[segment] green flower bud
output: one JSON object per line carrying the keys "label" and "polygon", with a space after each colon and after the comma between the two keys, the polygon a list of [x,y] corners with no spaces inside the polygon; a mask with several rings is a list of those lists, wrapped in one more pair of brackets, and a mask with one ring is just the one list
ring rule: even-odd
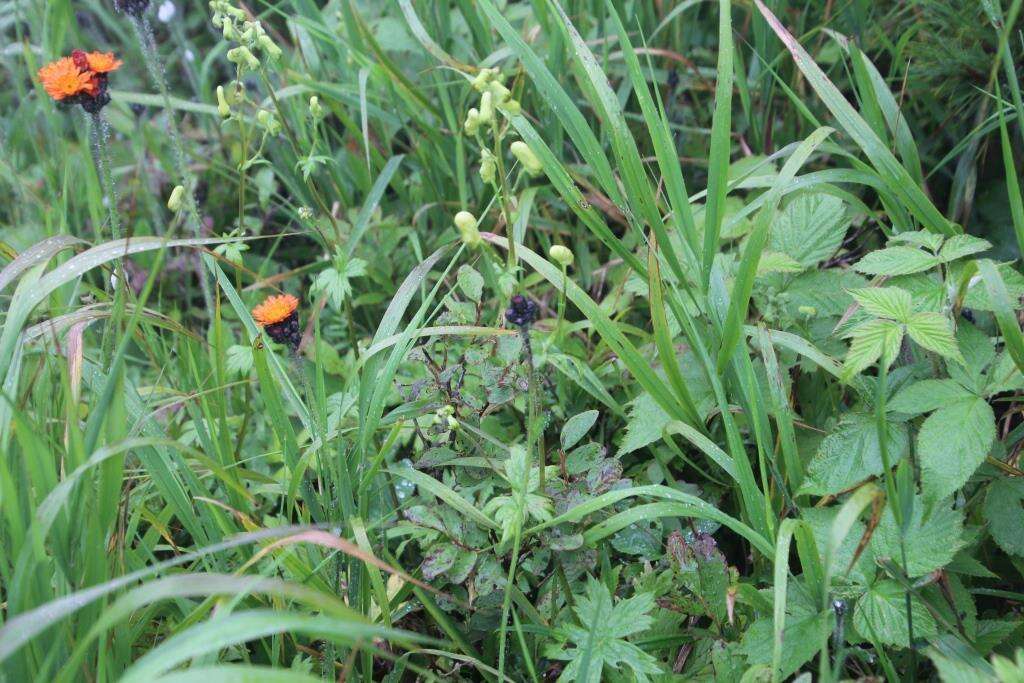
{"label": "green flower bud", "polygon": [[497,81],[493,81],[487,85],[487,91],[492,94],[496,103],[500,105],[511,99],[511,91],[501,83]]}
{"label": "green flower bud", "polygon": [[484,182],[490,184],[495,182],[497,168],[496,160],[493,154],[488,149],[483,149],[480,169],[479,174],[481,178]]}
{"label": "green flower bud", "polygon": [[276,119],[271,112],[264,110],[260,110],[256,116],[257,120],[266,130],[269,134],[274,135],[278,134],[281,129],[280,123]]}
{"label": "green flower bud", "polygon": [[221,27],[223,36],[225,40],[235,42],[239,39],[239,37],[234,25],[230,20],[223,21],[223,23]]}
{"label": "green flower bud", "polygon": [[176,185],[173,189],[168,199],[167,204],[168,209],[172,211],[177,212],[181,210],[184,204],[185,194],[185,188],[181,185]]}
{"label": "green flower bud", "polygon": [[574,257],[573,253],[569,248],[562,245],[553,245],[549,251],[549,257],[554,261],[565,267],[571,266],[574,261]]}
{"label": "green flower bud", "polygon": [[816,308],[811,306],[802,305],[798,307],[798,312],[802,315],[810,317],[815,316],[817,312]]}
{"label": "green flower bud", "polygon": [[521,112],[521,105],[518,100],[510,99],[498,105],[498,108],[509,116],[518,116]]}
{"label": "green flower bud", "polygon": [[271,38],[264,33],[261,33],[257,39],[257,42],[260,47],[268,56],[273,61],[278,61],[282,54],[281,48],[277,46]]}
{"label": "green flower bud", "polygon": [[322,120],[325,116],[325,112],[322,106],[320,105],[318,96],[313,95],[309,101],[309,108],[310,114],[314,120]]}
{"label": "green flower bud", "polygon": [[535,176],[541,173],[543,169],[541,162],[527,144],[521,141],[515,141],[510,145],[510,150],[526,171],[528,174]]}
{"label": "green flower bud", "polygon": [[473,79],[471,82],[471,86],[477,91],[482,92],[486,89],[489,83],[498,75],[498,68],[482,68]]}
{"label": "green flower bud", "polygon": [[460,234],[463,243],[472,248],[476,248],[483,242],[479,232],[477,224],[477,220],[473,214],[467,211],[459,211],[455,216],[453,221]]}
{"label": "green flower bud", "polygon": [[491,92],[485,91],[481,97],[479,113],[479,123],[482,125],[490,124],[493,120],[494,116],[494,111],[493,96]]}
{"label": "green flower bud", "polygon": [[225,96],[224,86],[218,85],[216,91],[218,106],[218,111],[221,116],[225,118],[231,115],[230,107]]}
{"label": "green flower bud", "polygon": [[260,66],[260,62],[252,53],[249,49],[243,46],[238,46],[228,51],[226,55],[228,60],[236,64],[240,67],[247,68],[251,70],[257,70]]}
{"label": "green flower bud", "polygon": [[480,116],[479,111],[475,108],[471,108],[467,113],[466,119],[463,126],[464,130],[467,135],[476,135],[479,129],[480,121]]}

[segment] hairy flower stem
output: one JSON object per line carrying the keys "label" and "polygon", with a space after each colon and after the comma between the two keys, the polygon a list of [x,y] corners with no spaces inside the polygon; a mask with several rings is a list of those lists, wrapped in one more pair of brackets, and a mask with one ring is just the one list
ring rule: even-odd
{"label": "hairy flower stem", "polygon": [[[99,109],[95,112],[85,114],[89,132],[91,156],[101,184],[102,200],[107,209],[108,219],[112,238],[116,240],[122,238],[116,188],[113,180],[109,150],[109,125]],[[110,324],[104,326],[100,347],[102,351],[101,357],[105,359],[104,370],[109,369],[109,364],[113,359],[115,332],[121,325],[125,308],[125,297],[128,290],[128,284],[122,261],[118,259],[114,265],[116,281],[119,285],[114,292],[114,302]],[[97,241],[101,238],[102,229],[96,228]]]}
{"label": "hairy flower stem", "polygon": [[101,111],[85,114],[89,129],[90,149],[95,167],[101,183],[104,204],[106,205],[112,238],[121,239],[121,232],[119,216],[117,208],[118,198],[112,176],[111,164],[108,145],[109,137],[109,125]]}
{"label": "hairy flower stem", "polygon": [[[163,62],[157,50],[153,29],[145,15],[130,13],[129,17],[143,53],[147,69],[151,79],[163,97],[167,120],[167,128],[174,153],[176,168],[181,184],[186,190],[184,203],[186,218],[194,237],[202,238],[201,221],[194,193],[196,181],[188,165],[186,155],[172,110]],[[213,302],[208,275],[205,269],[200,265],[197,271],[206,310],[214,311]]]}

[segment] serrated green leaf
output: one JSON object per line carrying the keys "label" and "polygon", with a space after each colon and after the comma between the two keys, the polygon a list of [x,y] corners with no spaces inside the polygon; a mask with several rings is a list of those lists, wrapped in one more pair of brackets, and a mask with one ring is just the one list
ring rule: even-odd
{"label": "serrated green leaf", "polygon": [[588,683],[600,683],[605,667],[632,674],[635,681],[642,682],[650,680],[647,676],[662,673],[656,659],[623,638],[648,629],[653,621],[650,615],[655,606],[653,594],[641,593],[615,604],[610,592],[604,583],[589,577],[584,595],[576,597],[574,610],[582,627],[571,624],[562,627],[566,640],[576,647],[564,649],[552,643],[545,652],[548,657],[568,661],[561,677],[568,681],[584,681]]}
{"label": "serrated green leaf", "polygon": [[789,255],[780,252],[770,251],[765,251],[761,255],[757,268],[757,272],[758,276],[773,272],[788,273],[796,273],[800,272],[804,269],[803,265]]}
{"label": "serrated green leaf", "polygon": [[[859,634],[884,644],[901,647],[909,646],[909,629],[907,617],[905,590],[900,584],[892,580],[884,580],[878,582],[858,600],[854,610],[853,623]],[[911,597],[911,611],[915,638],[937,636],[937,625],[931,614],[924,605],[915,595]]]}
{"label": "serrated green leaf", "polygon": [[484,278],[473,268],[467,265],[462,265],[457,272],[457,283],[465,296],[475,303],[480,303],[484,284]]}
{"label": "serrated green leaf", "polygon": [[983,510],[992,537],[1001,548],[1008,553],[1024,557],[1024,494],[1024,479],[1018,478],[1000,477],[993,481],[986,492]]}
{"label": "serrated green leaf", "polygon": [[251,372],[254,363],[252,347],[248,345],[232,345],[227,350],[226,367],[229,373],[240,375],[247,375]]}
{"label": "serrated green leaf", "polygon": [[618,452],[619,456],[635,451],[661,439],[664,428],[672,419],[649,394],[643,393],[631,403],[630,415],[626,429],[626,434],[619,446]]}
{"label": "serrated green leaf", "polygon": [[948,262],[953,260],[985,251],[991,248],[992,245],[986,240],[966,234],[950,236],[943,245],[938,255],[943,262]]}
{"label": "serrated green leaf", "polygon": [[[907,572],[911,578],[925,575],[948,564],[962,546],[963,512],[953,508],[949,499],[929,506],[921,496],[915,496],[912,514],[908,520],[905,541]],[[901,534],[899,525],[895,520],[891,507],[887,506],[868,548],[874,558],[889,558],[902,566]]]}
{"label": "serrated green leaf", "polygon": [[908,231],[896,234],[889,240],[889,244],[896,243],[903,243],[912,244],[929,249],[931,251],[935,251],[939,249],[943,241],[943,235],[921,230],[917,231]]}
{"label": "serrated green leaf", "polygon": [[844,202],[833,195],[820,193],[798,195],[784,207],[773,222],[769,247],[771,251],[787,255],[806,268],[810,268],[832,256],[841,246],[850,222]]}
{"label": "serrated green leaf", "polygon": [[907,321],[906,330],[910,337],[921,346],[944,357],[964,362],[963,358],[957,345],[950,322],[945,316],[932,312],[919,312],[912,315]]}
{"label": "serrated green leaf", "polygon": [[849,293],[869,314],[879,317],[888,318],[903,322],[909,318],[912,307],[912,299],[910,293],[897,287],[871,287],[853,290]]}
{"label": "serrated green leaf", "polygon": [[[806,477],[800,492],[822,495],[832,494],[850,487],[869,477],[881,474],[883,470],[883,463],[879,446],[878,431],[874,415],[863,413],[854,413],[846,416],[832,432],[822,440],[817,452],[808,465]],[[905,456],[909,442],[906,425],[896,422],[889,422],[887,447],[890,461],[893,465]]]}
{"label": "serrated green leaf", "polygon": [[916,273],[928,270],[939,264],[940,260],[935,256],[916,248],[901,246],[895,246],[871,252],[866,255],[853,266],[859,272],[874,275],[887,275],[892,276]]}
{"label": "serrated green leaf", "polygon": [[903,336],[903,328],[900,324],[886,320],[877,319],[865,323],[854,329],[850,348],[845,359],[842,374],[843,381],[848,381],[881,358],[886,365],[890,365],[897,356]]}
{"label": "serrated green leaf", "polygon": [[984,460],[996,436],[995,419],[992,409],[984,399],[972,396],[938,409],[924,421],[918,434],[917,452],[921,469],[922,490],[927,500],[938,500],[946,497],[963,485]]}
{"label": "serrated green leaf", "polygon": [[975,395],[953,380],[947,379],[937,380],[929,379],[916,382],[900,390],[886,405],[888,410],[911,415],[917,415],[932,411],[954,402],[966,400]]}

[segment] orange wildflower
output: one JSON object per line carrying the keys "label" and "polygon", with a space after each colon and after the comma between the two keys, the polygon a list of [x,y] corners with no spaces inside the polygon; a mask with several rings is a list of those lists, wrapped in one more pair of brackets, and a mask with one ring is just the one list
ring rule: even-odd
{"label": "orange wildflower", "polygon": [[112,52],[103,53],[101,52],[88,52],[86,56],[89,70],[97,74],[105,74],[117,70],[123,63],[121,60],[117,59]]}
{"label": "orange wildflower", "polygon": [[93,73],[81,70],[71,57],[65,57],[39,68],[38,75],[45,90],[54,100],[59,101],[85,93],[93,94],[97,87],[94,81]]}
{"label": "orange wildflower", "polygon": [[296,310],[298,306],[298,299],[291,295],[285,294],[281,295],[270,296],[253,309],[252,313],[255,320],[261,327],[280,323],[288,319]]}

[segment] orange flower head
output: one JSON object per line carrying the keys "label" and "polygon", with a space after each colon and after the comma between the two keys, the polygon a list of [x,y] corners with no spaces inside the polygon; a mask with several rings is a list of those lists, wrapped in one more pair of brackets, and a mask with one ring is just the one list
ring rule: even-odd
{"label": "orange flower head", "polygon": [[96,88],[92,73],[80,69],[71,57],[64,57],[41,68],[38,73],[39,78],[45,90],[54,100],[59,101],[84,93],[93,94]]}
{"label": "orange flower head", "polygon": [[118,69],[124,63],[116,58],[112,52],[103,53],[101,52],[88,52],[86,56],[89,70],[97,74],[104,74],[112,72]]}
{"label": "orange flower head", "polygon": [[267,326],[279,324],[291,317],[298,307],[298,299],[290,294],[268,296],[260,305],[254,308],[252,312],[255,321],[261,326]]}

